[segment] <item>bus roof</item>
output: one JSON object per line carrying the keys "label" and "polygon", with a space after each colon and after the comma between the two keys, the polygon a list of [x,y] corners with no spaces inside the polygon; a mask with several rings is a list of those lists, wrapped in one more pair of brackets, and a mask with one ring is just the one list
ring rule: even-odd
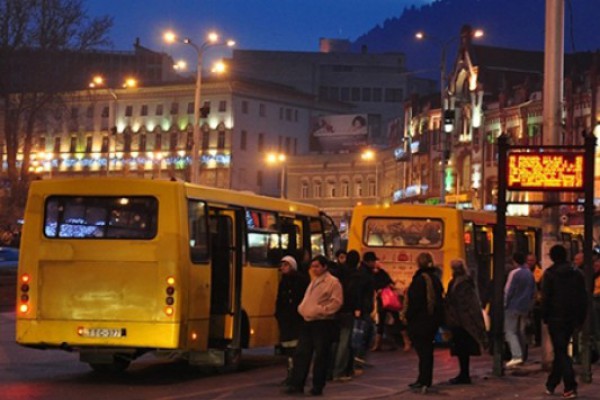
{"label": "bus roof", "polygon": [[43,180],[31,182],[30,193],[58,195],[118,195],[126,193],[130,195],[139,195],[156,193],[162,190],[175,190],[179,187],[189,197],[223,204],[270,210],[285,213],[294,213],[319,216],[319,209],[312,205],[232,190],[216,188],[192,184],[181,181],[143,179],[139,178],[110,177],[92,177],[88,178],[78,178]]}

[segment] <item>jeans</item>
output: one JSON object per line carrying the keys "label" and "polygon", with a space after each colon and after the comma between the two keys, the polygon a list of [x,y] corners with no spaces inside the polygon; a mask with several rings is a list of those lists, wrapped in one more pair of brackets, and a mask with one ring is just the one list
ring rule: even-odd
{"label": "jeans", "polygon": [[554,351],[554,358],[551,372],[548,377],[546,386],[551,389],[555,389],[562,379],[564,386],[564,391],[576,390],[577,386],[573,369],[572,361],[568,354],[568,346],[570,339],[573,334],[573,328],[563,324],[557,324],[552,322],[547,325]]}
{"label": "jeans", "polygon": [[295,388],[304,388],[309,371],[314,352],[313,377],[313,388],[317,390],[322,390],[326,382],[328,366],[333,339],[331,334],[336,331],[335,320],[318,320],[304,323],[300,331],[298,344],[295,356],[293,362],[294,367],[292,373],[290,385]]}
{"label": "jeans", "polygon": [[333,369],[333,378],[338,378],[344,376],[349,376],[352,372],[352,360],[351,339],[354,322],[354,316],[350,313],[343,313],[339,315],[340,332],[335,354]]}
{"label": "jeans", "polygon": [[525,348],[526,342],[525,328],[526,322],[526,315],[524,315],[512,310],[505,310],[505,318],[504,322],[505,326],[505,338],[508,343],[512,355],[512,359],[523,359],[523,352]]}

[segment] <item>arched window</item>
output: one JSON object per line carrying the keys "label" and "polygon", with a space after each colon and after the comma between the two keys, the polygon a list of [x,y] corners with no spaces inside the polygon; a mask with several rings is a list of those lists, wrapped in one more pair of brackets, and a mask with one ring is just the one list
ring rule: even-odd
{"label": "arched window", "polygon": [[328,179],[326,183],[326,197],[334,198],[337,195],[336,190],[336,184],[335,180],[331,179]]}
{"label": "arched window", "polygon": [[344,198],[350,197],[350,185],[348,180],[342,180],[341,185],[341,194],[340,192],[341,197],[346,197]]}
{"label": "arched window", "polygon": [[307,199],[309,196],[309,183],[306,181],[302,181],[301,187],[301,191],[300,196],[302,199]]}
{"label": "arched window", "polygon": [[362,197],[363,195],[363,184],[362,180],[358,179],[354,181],[354,195],[357,197]]}
{"label": "arched window", "polygon": [[314,181],[313,184],[313,198],[321,198],[322,196],[322,182],[320,181]]}

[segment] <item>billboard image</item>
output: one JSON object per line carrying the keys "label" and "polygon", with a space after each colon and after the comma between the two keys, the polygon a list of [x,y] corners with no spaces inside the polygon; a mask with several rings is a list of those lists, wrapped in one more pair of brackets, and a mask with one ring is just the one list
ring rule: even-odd
{"label": "billboard image", "polygon": [[355,151],[368,145],[368,116],[365,114],[351,114],[347,115],[331,115],[316,117],[313,123],[313,128],[311,134],[311,151],[328,152]]}

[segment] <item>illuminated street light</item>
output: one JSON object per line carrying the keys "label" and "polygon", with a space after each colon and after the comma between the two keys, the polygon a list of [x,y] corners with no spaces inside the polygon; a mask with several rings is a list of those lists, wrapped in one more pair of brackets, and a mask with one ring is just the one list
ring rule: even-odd
{"label": "illuminated street light", "polygon": [[[197,56],[197,69],[194,102],[194,113],[192,155],[190,181],[193,183],[199,183],[199,174],[200,160],[199,156],[200,146],[200,105],[202,77],[202,59],[204,52],[210,47],[221,45],[219,35],[215,32],[210,32],[205,40],[202,44],[198,45],[189,38],[185,38],[180,40],[174,32],[168,31],[163,36],[165,42],[170,43],[179,42],[192,46],[196,52]],[[230,47],[236,43],[232,40],[229,40],[224,44]]]}
{"label": "illuminated street light", "polygon": [[214,63],[212,68],[211,71],[212,72],[217,74],[221,74],[225,73],[227,69],[227,65],[222,61],[217,61],[219,62]]}
{"label": "illuminated street light", "polygon": [[123,85],[124,88],[133,88],[137,87],[138,83],[136,79],[134,78],[129,77],[128,79],[127,77]]}
{"label": "illuminated street light", "polygon": [[265,157],[265,161],[268,165],[273,166],[281,165],[280,190],[280,197],[285,199],[285,188],[286,162],[287,158],[285,154],[283,153],[269,152]]}
{"label": "illuminated street light", "polygon": [[371,149],[365,149],[361,154],[361,159],[368,162],[373,162],[375,166],[375,195],[376,203],[380,202],[379,201],[378,184],[378,168],[377,155],[375,151]]}
{"label": "illuminated street light", "polygon": [[[448,46],[453,42],[461,38],[462,35],[454,36],[444,41],[434,36],[433,37],[422,31],[414,33],[417,40],[430,40],[441,47],[440,68],[440,94],[441,98],[440,111],[441,122],[440,127],[444,132],[448,134],[447,138],[440,137],[441,149],[440,186],[440,203],[445,205],[445,194],[446,190],[445,185],[447,154],[449,149],[448,142],[452,140],[451,134],[454,130],[454,110],[449,110],[450,104],[446,106],[445,102],[446,98],[449,94],[447,90],[446,73],[446,66],[447,62],[446,58]],[[485,32],[481,29],[470,30],[470,34],[472,38],[482,38]]]}
{"label": "illuminated street light", "polygon": [[99,75],[95,75],[92,79],[88,86],[91,88],[96,88],[96,87],[104,85],[104,79],[103,77]]}
{"label": "illuminated street light", "polygon": [[186,70],[187,68],[187,62],[184,60],[178,60],[173,66],[174,69],[179,71]]}

